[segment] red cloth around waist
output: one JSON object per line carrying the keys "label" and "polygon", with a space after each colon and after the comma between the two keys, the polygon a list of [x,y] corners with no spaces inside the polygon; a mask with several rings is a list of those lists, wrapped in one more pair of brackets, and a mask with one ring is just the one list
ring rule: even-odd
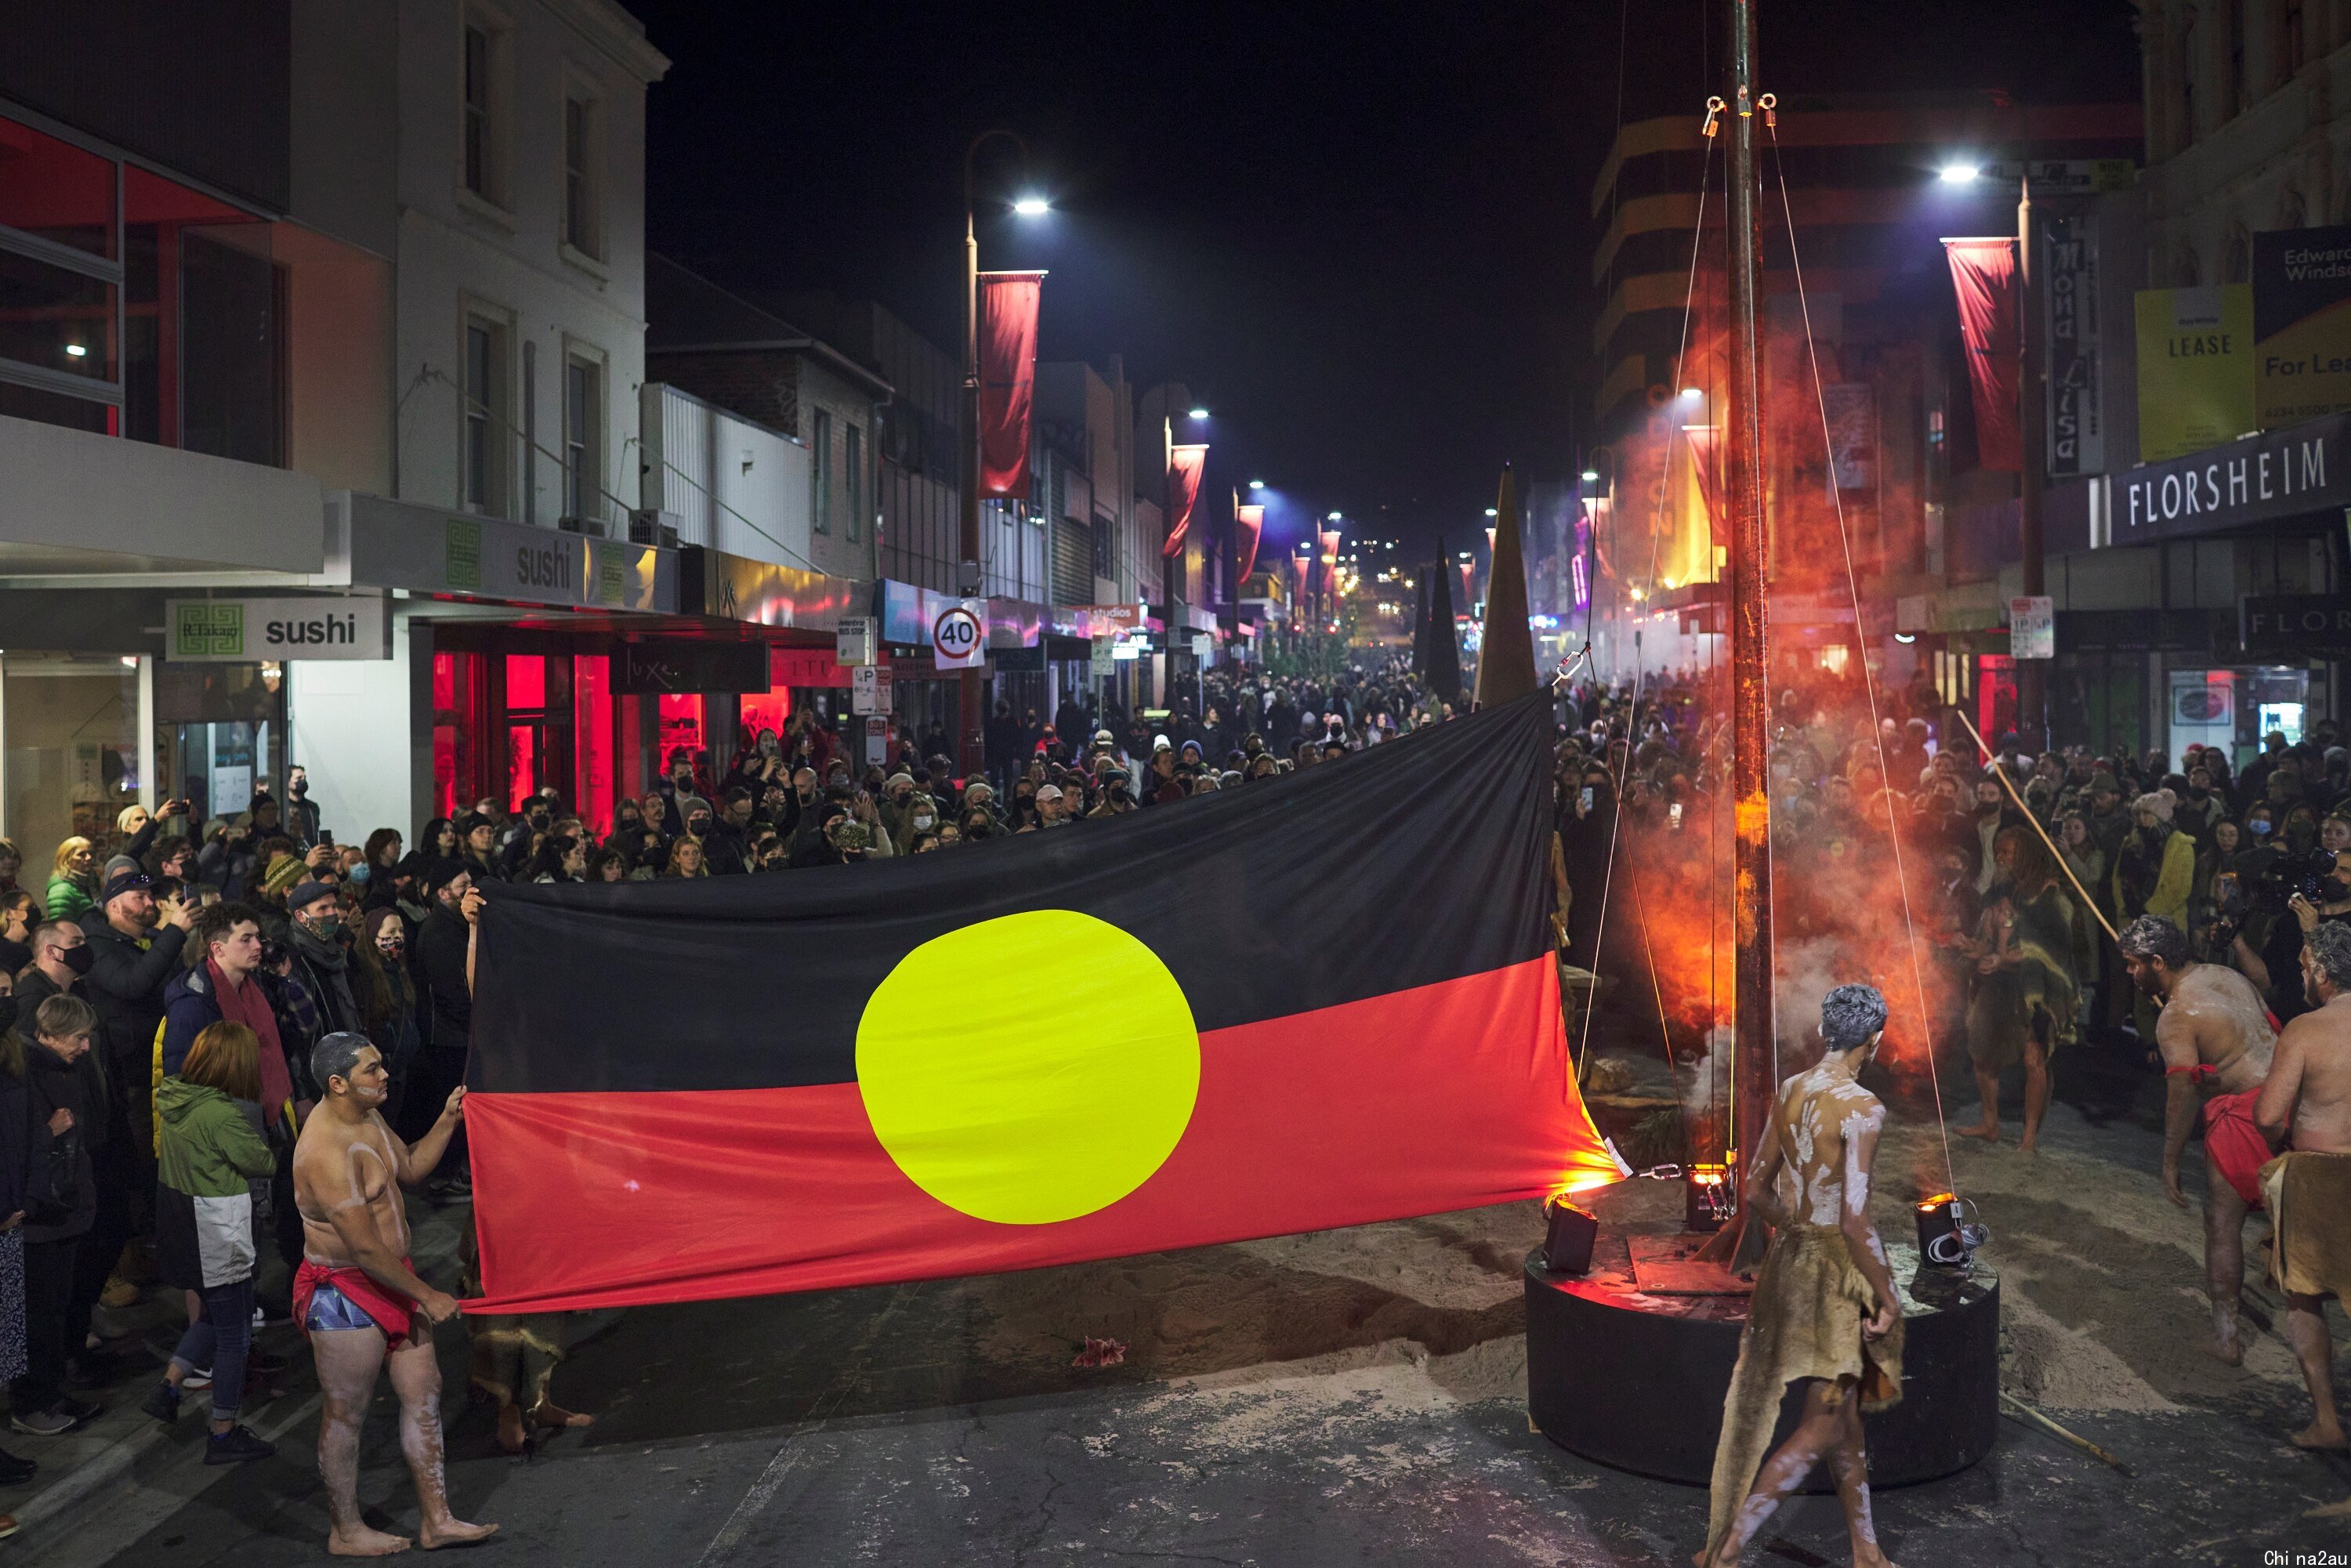
{"label": "red cloth around waist", "polygon": [[[298,1268],[293,1284],[293,1305],[296,1322],[307,1332],[310,1301],[321,1285],[330,1285],[369,1315],[392,1345],[408,1338],[415,1310],[413,1302],[386,1288],[357,1266],[327,1267],[306,1258]],[[413,1270],[413,1260],[403,1258],[402,1266]]]}
{"label": "red cloth around waist", "polygon": [[2259,1087],[2236,1093],[2214,1097],[2203,1107],[2205,1147],[2214,1167],[2250,1208],[2260,1209],[2263,1205],[2258,1173],[2273,1153],[2254,1120],[2253,1110],[2260,1092]]}

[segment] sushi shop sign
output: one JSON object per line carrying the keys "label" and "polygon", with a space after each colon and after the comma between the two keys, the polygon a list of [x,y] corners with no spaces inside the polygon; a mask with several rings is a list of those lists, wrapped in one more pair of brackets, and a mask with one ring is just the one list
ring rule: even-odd
{"label": "sushi shop sign", "polygon": [[166,601],[166,662],[246,662],[297,660],[381,660],[391,657],[386,601],[380,596],[269,596],[172,600]]}

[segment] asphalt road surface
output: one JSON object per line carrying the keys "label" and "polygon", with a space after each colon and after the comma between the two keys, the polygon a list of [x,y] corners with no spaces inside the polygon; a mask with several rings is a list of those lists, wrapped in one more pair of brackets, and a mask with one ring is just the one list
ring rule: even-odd
{"label": "asphalt road surface", "polygon": [[[1519,1260],[1541,1237],[1532,1204],[1028,1274],[575,1318],[576,1349],[557,1377],[558,1398],[601,1419],[520,1460],[496,1452],[487,1407],[467,1397],[463,1335],[442,1332],[455,1494],[461,1515],[503,1526],[477,1560],[575,1567],[802,1563],[1683,1564],[1702,1542],[1704,1493],[1603,1469],[1554,1448],[1526,1422]],[[1992,1458],[1957,1479],[1878,1493],[1879,1535],[1903,1565],[2265,1563],[2265,1552],[2351,1548],[2351,1521],[2303,1515],[2351,1494],[2351,1467],[2284,1444],[2308,1414],[2298,1375],[2274,1336],[2259,1334],[2241,1371],[2201,1356],[2200,1221],[2165,1204],[2155,1183],[2157,1105],[2126,1073],[2106,1082],[2086,1059],[2065,1087],[2040,1156],[1963,1144],[1953,1153],[1961,1186],[1980,1199],[2004,1281],[2003,1386],[2127,1461],[2129,1476],[2007,1419]],[[78,1458],[80,1479],[27,1500],[0,1497],[29,1520],[7,1553],[38,1563],[256,1568],[322,1560],[326,1519],[311,1455],[316,1404],[298,1364],[254,1422],[284,1443],[277,1459],[240,1469],[203,1469],[193,1414],[169,1435],[121,1407],[76,1439],[10,1439],[36,1458]],[[1782,1510],[1749,1561],[1804,1565],[1848,1560],[1834,1498],[1810,1497]],[[361,1491],[373,1523],[406,1532],[416,1523],[386,1390],[369,1425]],[[1931,1118],[1901,1124],[1880,1158],[1882,1226],[1942,1161]],[[418,1207],[419,1254],[428,1270],[447,1274],[458,1211]],[[1125,1364],[1089,1370],[1070,1364],[1087,1333],[1129,1343]],[[1629,1184],[1620,1202],[1651,1201],[1656,1184]]]}

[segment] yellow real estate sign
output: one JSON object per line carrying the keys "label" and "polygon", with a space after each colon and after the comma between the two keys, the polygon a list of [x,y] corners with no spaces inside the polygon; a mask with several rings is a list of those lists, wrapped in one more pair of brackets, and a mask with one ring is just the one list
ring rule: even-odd
{"label": "yellow real estate sign", "polygon": [[2146,462],[2160,461],[2220,445],[2257,428],[2252,288],[2245,284],[2142,291],[2136,294],[2140,456]]}

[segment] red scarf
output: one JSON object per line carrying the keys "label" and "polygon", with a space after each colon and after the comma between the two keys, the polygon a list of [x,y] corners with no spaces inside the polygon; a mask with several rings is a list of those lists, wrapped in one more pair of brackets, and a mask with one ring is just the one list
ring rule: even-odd
{"label": "red scarf", "polygon": [[275,1121],[292,1098],[292,1085],[274,1011],[257,979],[249,975],[242,985],[230,985],[214,960],[207,956],[204,963],[224,1021],[242,1024],[253,1030],[259,1041],[258,1066],[265,1115]]}

